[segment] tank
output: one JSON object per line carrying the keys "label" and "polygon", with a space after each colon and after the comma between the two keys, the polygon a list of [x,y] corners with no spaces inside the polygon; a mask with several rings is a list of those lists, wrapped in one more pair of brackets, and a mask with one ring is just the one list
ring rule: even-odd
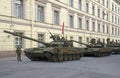
{"label": "tank", "polygon": [[53,40],[52,42],[48,43],[43,42],[32,38],[20,35],[17,34],[12,32],[7,31],[3,31],[6,33],[13,34],[11,35],[22,37],[22,38],[30,40],[43,44],[45,46],[33,48],[28,48],[24,50],[25,54],[30,60],[35,61],[45,60],[50,61],[59,62],[73,60],[78,60],[83,56],[83,52],[80,51],[79,48],[73,47],[73,42],[64,38],[65,37],[60,38],[60,37],[56,35],[52,35],[50,32],[51,36],[50,38],[54,39]]}
{"label": "tank", "polygon": [[95,39],[91,39],[90,44],[87,44],[76,41],[73,40],[73,41],[86,46],[86,48],[80,48],[80,50],[84,52],[84,56],[93,56],[98,57],[109,56],[111,54],[110,51],[109,47],[107,47],[104,43],[100,42],[100,40],[97,41],[97,43]]}
{"label": "tank", "polygon": [[120,43],[112,41],[110,41],[110,38],[107,38],[107,46],[111,48],[109,49],[112,51],[109,51],[113,54],[120,54]]}

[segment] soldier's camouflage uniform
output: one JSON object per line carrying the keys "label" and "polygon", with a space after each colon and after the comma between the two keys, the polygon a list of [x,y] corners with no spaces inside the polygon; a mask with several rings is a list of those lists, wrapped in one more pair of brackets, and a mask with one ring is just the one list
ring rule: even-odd
{"label": "soldier's camouflage uniform", "polygon": [[16,50],[17,57],[17,61],[22,61],[21,58],[21,51],[22,53],[21,47],[18,46]]}

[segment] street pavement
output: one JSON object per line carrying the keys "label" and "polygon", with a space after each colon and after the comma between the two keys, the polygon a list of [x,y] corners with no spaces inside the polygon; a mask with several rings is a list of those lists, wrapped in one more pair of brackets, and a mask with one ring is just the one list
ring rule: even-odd
{"label": "street pavement", "polygon": [[24,56],[22,56],[22,62],[20,62],[16,61],[16,57],[6,58],[4,58],[0,59],[0,78],[120,78],[120,55],[112,55],[110,56],[97,58],[95,57],[85,57],[81,58],[81,60],[72,61],[60,62],[62,63],[56,62],[38,61],[31,61],[27,58]]}

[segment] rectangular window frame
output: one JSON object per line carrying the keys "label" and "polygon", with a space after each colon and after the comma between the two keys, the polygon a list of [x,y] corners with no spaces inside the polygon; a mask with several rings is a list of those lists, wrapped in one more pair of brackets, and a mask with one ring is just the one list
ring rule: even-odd
{"label": "rectangular window frame", "polygon": [[19,1],[17,0],[13,0],[14,4],[14,16],[18,18],[23,18],[24,16],[23,9],[24,11],[24,0],[21,0],[21,3],[20,0]]}
{"label": "rectangular window frame", "polygon": [[[45,16],[44,13],[45,13],[44,6],[41,5],[37,5],[37,21],[39,21],[39,22],[44,22],[45,21]],[[42,11],[41,15],[39,12]],[[41,8],[41,9],[40,8]],[[39,9],[40,9],[40,10]]]}
{"label": "rectangular window frame", "polygon": [[73,0],[69,0],[69,6],[72,7],[73,7]]}
{"label": "rectangular window frame", "polygon": [[74,15],[71,15],[70,13],[69,18],[69,27],[72,28],[74,27]]}
{"label": "rectangular window frame", "polygon": [[82,29],[82,18],[79,17],[78,20],[78,29]]}
{"label": "rectangular window frame", "polygon": [[60,14],[59,10],[53,10],[53,17],[54,19],[53,20],[55,25],[59,25],[60,21]]}
{"label": "rectangular window frame", "polygon": [[93,21],[92,24],[92,31],[95,32],[95,21]]}
{"label": "rectangular window frame", "polygon": [[86,22],[86,30],[89,31],[89,19],[87,19]]}

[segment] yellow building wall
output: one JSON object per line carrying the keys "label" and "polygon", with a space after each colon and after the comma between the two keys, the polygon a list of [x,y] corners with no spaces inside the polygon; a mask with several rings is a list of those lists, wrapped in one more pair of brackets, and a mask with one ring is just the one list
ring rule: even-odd
{"label": "yellow building wall", "polygon": [[[13,31],[11,32],[18,31],[24,32],[24,35],[30,37],[37,39],[38,37],[38,33],[44,33],[45,37],[45,42],[49,42],[53,40],[49,38],[50,36],[50,35],[47,29],[49,29],[52,33],[62,35],[61,32],[63,21],[65,26],[65,32],[64,30],[65,36],[65,37],[67,36],[68,41],[70,38],[70,36],[73,36],[73,39],[78,41],[79,40],[78,37],[82,37],[82,42],[86,43],[86,38],[96,38],[107,39],[107,36],[108,38],[109,34],[102,33],[94,32],[91,31],[92,24],[90,22],[90,31],[86,31],[85,28],[86,24],[85,23],[86,17],[89,17],[91,22],[92,18],[94,18],[97,22],[97,20],[99,21],[100,19],[101,26],[103,22],[109,23],[107,20],[107,22],[103,20],[100,18],[95,17],[90,14],[88,14],[84,11],[86,10],[85,7],[82,7],[83,11],[78,11],[80,10],[76,9],[78,5],[79,4],[74,3],[74,8],[69,7],[68,4],[69,3],[68,0],[59,0],[60,2],[55,1],[57,0],[23,0],[24,2],[24,17],[22,18],[18,18],[14,16],[14,5],[12,1],[15,1],[13,0],[0,0],[0,51],[11,51],[15,50],[15,37],[6,33],[3,32],[4,30]],[[36,14],[37,16],[36,10],[37,4],[41,4],[41,3],[45,4],[45,19],[44,23],[41,23],[36,20]],[[60,13],[60,21],[59,19],[60,24],[58,25],[54,25],[53,22],[53,11],[56,7],[59,9]],[[24,45],[23,49],[27,48],[36,47],[37,47],[38,43],[28,40],[24,39]],[[70,28],[69,25],[69,14],[72,13],[74,17],[74,28]],[[83,28],[82,30],[78,29],[78,19],[76,18],[81,17],[82,17],[82,24]],[[111,39],[118,40],[119,40],[120,36],[111,36]],[[89,0],[91,1],[90,3],[94,2],[97,6],[97,4],[94,0]],[[76,47],[80,45],[79,44],[75,44]],[[85,0],[83,0],[84,5],[85,4]],[[101,4],[98,5],[101,6],[103,8]],[[46,1],[48,2],[43,2]],[[110,33],[111,35],[111,30]],[[120,16],[119,14],[118,16]],[[118,26],[117,24],[116,26]],[[90,6],[91,8],[91,5]],[[112,16],[112,13],[111,14]],[[101,29],[102,31],[102,28]]]}

